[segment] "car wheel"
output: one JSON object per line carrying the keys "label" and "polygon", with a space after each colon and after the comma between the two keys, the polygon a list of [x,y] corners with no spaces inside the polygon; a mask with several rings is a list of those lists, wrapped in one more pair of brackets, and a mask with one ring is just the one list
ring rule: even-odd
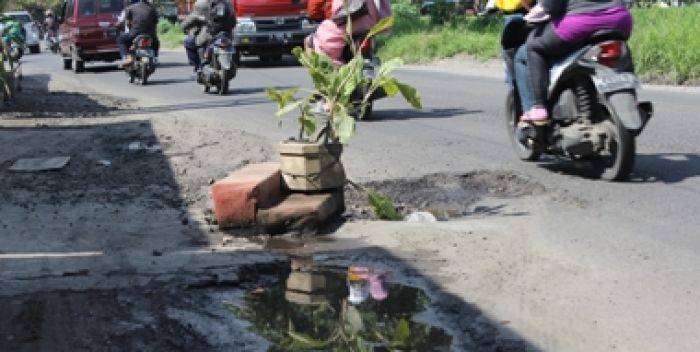
{"label": "car wheel", "polygon": [[75,73],[81,73],[85,71],[84,61],[80,60],[75,60],[73,69]]}

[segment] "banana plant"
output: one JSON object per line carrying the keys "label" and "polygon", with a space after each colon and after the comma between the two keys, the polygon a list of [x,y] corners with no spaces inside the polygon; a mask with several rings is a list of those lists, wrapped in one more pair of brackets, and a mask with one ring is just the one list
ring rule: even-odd
{"label": "banana plant", "polygon": [[[362,113],[357,116],[363,116],[371,98],[377,90],[383,89],[387,96],[393,97],[400,94],[412,107],[420,109],[422,105],[420,95],[416,89],[392,76],[393,71],[404,63],[398,57],[382,63],[375,77],[371,80],[363,75],[364,60],[360,48],[369,40],[392,27],[394,23],[394,17],[387,17],[374,25],[361,43],[355,43],[352,39],[350,26],[346,30],[346,40],[352,49],[353,57],[347,64],[337,67],[328,56],[314,52],[307,52],[298,47],[292,51],[302,66],[306,68],[313,83],[313,89],[294,88],[283,90],[267,88],[267,96],[278,105],[277,116],[281,125],[283,116],[298,111],[297,121],[300,127],[299,140],[319,140],[324,137],[330,141],[346,144],[355,133],[355,119],[349,112],[358,101],[355,95],[359,87],[368,86],[358,103]],[[319,121],[319,110],[326,116],[320,129],[316,127]],[[297,93],[306,93],[301,97],[297,97]],[[323,104],[319,109],[319,101]]]}

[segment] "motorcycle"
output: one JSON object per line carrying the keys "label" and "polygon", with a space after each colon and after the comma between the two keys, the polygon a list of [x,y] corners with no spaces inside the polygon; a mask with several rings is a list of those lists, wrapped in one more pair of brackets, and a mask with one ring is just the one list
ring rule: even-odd
{"label": "motorcycle", "polygon": [[543,154],[567,157],[572,160],[590,163],[597,177],[608,180],[620,181],[628,178],[634,167],[635,153],[635,139],[642,131],[653,114],[652,103],[638,101],[636,92],[640,82],[634,71],[630,50],[622,33],[614,31],[600,31],[592,35],[582,48],[554,63],[551,69],[547,108],[550,114],[550,123],[540,126],[519,122],[522,112],[514,68],[515,53],[525,42],[531,27],[523,20],[509,22],[503,32],[502,43],[507,68],[513,80],[506,101],[506,117],[508,132],[517,156],[524,161],[536,161]]}
{"label": "motorcycle", "polygon": [[214,37],[208,49],[210,58],[201,68],[197,74],[197,83],[204,85],[204,90],[207,94],[212,87],[216,87],[218,95],[224,95],[228,94],[230,81],[236,76],[237,70],[237,66],[235,58],[236,54],[235,48],[230,38],[223,33]]}
{"label": "motorcycle", "polygon": [[156,68],[155,51],[153,48],[154,41],[152,37],[147,35],[140,35],[135,38],[131,49],[134,59],[134,63],[124,69],[129,78],[129,82],[134,83],[137,79],[141,85],[146,85],[150,76],[154,73]]}
{"label": "motorcycle", "polygon": [[60,44],[58,38],[54,32],[48,32],[46,33],[46,37],[45,42],[46,46],[51,52],[55,54],[59,52],[60,49],[59,44]]}

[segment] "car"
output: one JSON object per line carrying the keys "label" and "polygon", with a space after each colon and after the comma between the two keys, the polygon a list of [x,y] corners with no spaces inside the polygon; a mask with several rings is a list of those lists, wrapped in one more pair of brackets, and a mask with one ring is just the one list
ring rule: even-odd
{"label": "car", "polygon": [[124,0],[65,0],[58,13],[58,18],[60,23],[59,30],[60,53],[63,57],[63,67],[67,70],[73,69],[76,74],[84,71],[86,62],[100,61],[113,62],[121,58],[117,42],[118,31],[117,26],[118,18],[124,7]]}
{"label": "car", "polygon": [[178,9],[177,5],[173,2],[161,2],[158,7],[158,11],[161,17],[168,20],[172,22],[176,22],[178,18]]}
{"label": "car", "polygon": [[36,24],[32,18],[29,12],[25,11],[16,11],[12,12],[7,12],[3,14],[5,17],[10,18],[18,22],[22,25],[26,32],[25,43],[31,53],[36,54],[40,52],[41,33],[40,29]]}

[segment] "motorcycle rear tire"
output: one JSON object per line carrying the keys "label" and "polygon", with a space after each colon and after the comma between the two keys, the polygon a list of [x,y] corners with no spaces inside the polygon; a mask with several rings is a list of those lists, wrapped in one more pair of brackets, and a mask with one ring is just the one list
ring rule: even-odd
{"label": "motorcycle rear tire", "polygon": [[147,65],[143,65],[140,67],[140,71],[141,77],[140,83],[142,86],[147,84],[148,80],[148,69]]}
{"label": "motorcycle rear tire", "polygon": [[63,69],[66,70],[71,70],[72,68],[72,59],[68,58],[64,58],[63,61]]}
{"label": "motorcycle rear tire", "polygon": [[510,89],[506,99],[506,125],[513,148],[518,158],[524,161],[536,161],[540,159],[541,153],[531,146],[521,143],[517,135],[517,127],[520,117],[522,114],[519,97],[514,89]]}
{"label": "motorcycle rear tire", "polygon": [[229,81],[227,76],[228,76],[227,72],[225,70],[221,70],[219,73],[219,78],[220,80],[218,92],[219,95],[227,95],[229,90]]}
{"label": "motorcycle rear tire", "polygon": [[611,130],[614,134],[611,139],[615,141],[615,147],[613,159],[611,164],[599,157],[593,159],[594,168],[601,179],[611,181],[626,181],[629,177],[634,167],[636,151],[635,139],[633,135],[623,124],[617,115],[613,113],[610,117]]}

